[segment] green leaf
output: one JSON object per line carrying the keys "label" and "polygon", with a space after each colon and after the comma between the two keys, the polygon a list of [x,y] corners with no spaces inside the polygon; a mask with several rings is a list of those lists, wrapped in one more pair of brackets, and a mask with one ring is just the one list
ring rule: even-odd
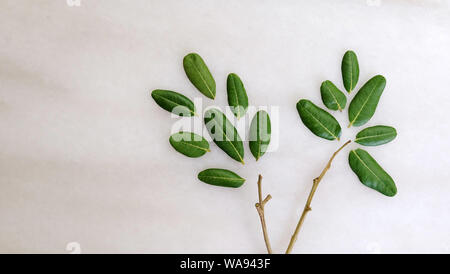
{"label": "green leaf", "polygon": [[358,177],[361,182],[368,187],[373,189],[387,196],[393,196],[397,193],[397,189],[395,184],[393,180],[387,172],[370,156],[368,152],[362,149],[351,150],[349,156],[349,163],[351,168]]}
{"label": "green leaf", "polygon": [[216,94],[216,85],[215,81],[208,68],[203,60],[198,54],[194,53],[190,53],[184,57],[183,61],[183,65],[185,72],[187,76],[191,82],[199,91],[210,99],[214,99]]}
{"label": "green leaf", "polygon": [[395,128],[387,126],[378,125],[378,126],[369,127],[359,132],[356,136],[355,142],[356,142],[362,145],[369,146],[375,146],[385,144],[393,140],[397,135]]}
{"label": "green leaf", "polygon": [[266,152],[270,142],[271,132],[271,124],[269,114],[265,111],[262,110],[257,112],[252,120],[250,127],[249,140],[249,145],[251,152],[257,161],[262,155]]}
{"label": "green leaf", "polygon": [[318,107],[309,100],[301,99],[297,104],[297,109],[301,119],[307,128],[308,128],[316,135],[325,139],[330,140],[339,140],[341,133],[341,128],[339,124],[335,118],[330,114],[326,111]]}
{"label": "green leaf", "polygon": [[217,109],[213,108],[206,111],[204,116],[204,120],[206,127],[214,142],[220,148],[232,158],[244,164],[243,158],[244,156],[244,152],[243,143],[236,129],[221,111]]}
{"label": "green leaf", "polygon": [[358,81],[359,75],[359,67],[357,58],[356,54],[352,51],[347,51],[344,55],[341,66],[342,76],[345,89],[350,93],[355,87]]}
{"label": "green leaf", "polygon": [[203,182],[211,185],[237,188],[241,186],[246,180],[230,170],[211,168],[213,169],[208,169],[201,171],[198,175],[198,179]]}
{"label": "green leaf", "polygon": [[323,103],[327,106],[328,109],[342,111],[345,107],[347,100],[345,94],[336,87],[332,82],[327,80],[323,82],[320,89],[321,91],[321,95]]}
{"label": "green leaf", "polygon": [[234,114],[238,119],[243,117],[248,107],[248,99],[246,91],[242,82],[238,75],[234,74],[235,73],[230,73],[227,78],[227,87],[228,103],[232,108]]}
{"label": "green leaf", "polygon": [[151,96],[159,106],[168,111],[181,116],[192,116],[196,115],[194,103],[188,98],[183,95],[179,93],[167,90],[158,90],[160,89],[152,91]]}
{"label": "green leaf", "polygon": [[377,75],[370,79],[358,92],[353,99],[350,104],[348,113],[350,122],[349,127],[353,125],[355,126],[359,126],[363,125],[370,120],[370,118],[374,115],[377,105],[385,87],[386,81],[384,77],[380,75]]}
{"label": "green leaf", "polygon": [[170,136],[169,140],[170,144],[174,147],[175,150],[187,156],[192,158],[196,158],[204,155],[205,153],[210,151],[209,147],[209,143],[201,136],[194,133],[188,132],[179,132]]}

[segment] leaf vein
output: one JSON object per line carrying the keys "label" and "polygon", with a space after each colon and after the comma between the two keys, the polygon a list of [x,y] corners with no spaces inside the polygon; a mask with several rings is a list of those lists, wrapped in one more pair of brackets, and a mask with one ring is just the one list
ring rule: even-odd
{"label": "leaf vein", "polygon": [[367,98],[361,107],[357,114],[351,122],[350,125],[352,125],[356,120],[359,116],[365,106],[369,100],[373,93],[373,92],[377,87],[378,82],[377,84],[374,84],[374,86],[370,92]]}
{"label": "leaf vein", "polygon": [[353,152],[355,155],[366,168],[381,182],[384,182],[367,166],[367,165],[359,156],[355,151],[350,151]]}
{"label": "leaf vein", "polygon": [[207,82],[206,81],[203,76],[199,69],[197,68],[194,62],[193,61],[193,66],[194,68],[198,73],[201,79],[204,83],[209,92],[213,98],[215,97]]}
{"label": "leaf vein", "polygon": [[181,106],[187,108],[191,113],[195,115],[196,113],[189,109],[187,106],[183,105],[180,104],[176,102],[171,100],[159,95],[155,95],[161,99],[165,100],[176,105],[177,106]]}
{"label": "leaf vein", "polygon": [[[222,133],[223,135],[226,139],[231,145],[234,150],[237,154],[241,162],[243,163],[243,159],[239,152],[238,152],[236,147],[234,145],[232,141],[231,141],[223,130],[223,128],[218,126],[219,124],[218,122],[214,120],[215,124],[217,125],[219,129]],[[226,120],[226,117],[225,118]]]}
{"label": "leaf vein", "polygon": [[321,123],[318,119],[314,117],[314,115],[305,108],[305,111],[309,113],[313,119],[315,119],[326,131],[336,139],[338,139],[328,128]]}
{"label": "leaf vein", "polygon": [[191,146],[198,149],[203,150],[208,152],[210,150],[199,146],[194,145],[190,143],[182,141],[180,141],[180,143],[190,146]]}
{"label": "leaf vein", "polygon": [[369,138],[374,138],[378,137],[391,135],[395,135],[395,133],[383,133],[385,134],[373,135],[365,136],[361,137],[357,137],[355,140],[355,141]]}

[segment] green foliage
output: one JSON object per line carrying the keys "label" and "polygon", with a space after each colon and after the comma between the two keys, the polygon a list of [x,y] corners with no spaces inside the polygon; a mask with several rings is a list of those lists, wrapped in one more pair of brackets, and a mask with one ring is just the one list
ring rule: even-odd
{"label": "green foliage", "polygon": [[380,145],[385,144],[393,140],[397,135],[395,128],[387,126],[379,125],[377,126],[369,127],[359,132],[356,136],[355,142],[365,146],[376,146]]}
{"label": "green foliage", "polygon": [[198,179],[203,182],[211,185],[227,187],[237,188],[241,186],[246,180],[235,173],[231,171],[224,169],[211,168],[200,172],[198,175]]}
{"label": "green foliage", "polygon": [[395,184],[393,180],[389,174],[372,158],[368,152],[362,149],[358,149],[350,151],[349,156],[349,163],[351,168],[358,177],[361,183],[387,196],[393,196],[397,193],[397,189]]}
{"label": "green foliage", "polygon": [[214,79],[205,63],[202,58],[198,54],[194,53],[190,53],[184,57],[183,62],[183,66],[186,74],[188,78],[191,82],[199,91],[210,99],[214,99],[216,94],[216,84]]}
{"label": "green foliage", "polygon": [[327,80],[323,82],[320,89],[321,91],[321,95],[323,103],[325,104],[328,109],[341,111],[345,108],[347,100],[347,99],[344,93],[337,88],[332,82]]}
{"label": "green foliage", "polygon": [[356,54],[352,51],[347,51],[344,55],[341,66],[341,69],[344,86],[348,93],[350,93],[355,87],[358,81],[359,75],[359,66]]}
{"label": "green foliage", "polygon": [[353,125],[355,126],[359,126],[363,125],[369,121],[374,114],[380,98],[386,85],[386,81],[384,77],[380,75],[377,75],[370,79],[358,92],[350,103],[348,112],[349,116],[350,123],[349,127]]}
{"label": "green foliage", "polygon": [[227,78],[227,91],[228,103],[232,108],[234,114],[238,119],[244,116],[246,111],[248,107],[248,99],[246,91],[244,86],[239,76],[233,73],[230,73]]}
{"label": "green foliage", "polygon": [[244,159],[244,151],[242,139],[234,126],[220,110],[213,108],[206,111],[204,117],[204,121],[207,129],[215,144],[220,148],[233,159],[240,162],[244,164],[243,157]]}
{"label": "green foliage", "polygon": [[[204,123],[214,143],[233,159],[244,164],[244,151],[243,142],[236,129],[233,125],[220,110],[213,108],[208,110],[204,114]],[[183,66],[187,77],[190,81],[199,91],[210,99],[214,99],[216,95],[216,83],[208,68],[202,58],[196,53],[190,53],[183,58]],[[253,119],[250,128],[250,137],[249,146],[252,153],[257,160],[266,152],[270,141],[271,129],[270,119],[268,113],[264,111],[259,111]],[[191,132],[178,132],[169,137],[169,142],[175,150],[191,158],[198,158],[210,151],[208,141],[201,136]],[[172,91],[164,90],[154,90],[151,94],[156,103],[164,109],[179,115],[180,116],[191,116],[196,115],[194,103],[189,99],[183,95]],[[248,106],[248,97],[244,86],[239,76],[234,73],[230,73],[227,78],[227,88],[228,102],[234,114],[238,119],[245,116]],[[198,176],[200,180],[206,183],[219,186],[238,187],[242,185],[245,180],[236,174],[230,171],[222,169],[209,169],[201,172]]]}
{"label": "green foliage", "polygon": [[189,157],[193,158],[202,157],[205,153],[210,151],[209,147],[209,143],[201,136],[191,132],[180,132],[172,135],[169,139],[170,144],[174,147],[175,150]]}
{"label": "green foliage", "polygon": [[[351,168],[363,184],[388,196],[394,196],[397,191],[394,181],[366,151],[361,149],[351,150],[349,157],[349,163]],[[385,77],[378,75],[372,78],[363,85],[354,97],[349,106],[348,115],[350,122],[350,126],[360,126],[366,124],[374,114],[377,106],[386,84]],[[317,136],[330,140],[339,140],[341,133],[341,129],[336,119],[330,114],[308,100],[302,99],[297,104],[297,109],[300,115],[302,122]],[[387,143],[395,139],[397,132],[393,127],[383,126],[374,126],[365,129],[359,132],[356,137],[355,142],[367,146],[375,146]],[[359,77],[359,70],[358,61],[356,55],[353,51],[347,51],[343,58],[341,67],[344,86],[349,93],[355,88]],[[321,94],[323,103],[330,109],[335,110],[342,110],[345,106],[347,100],[344,93],[339,90],[331,81],[324,81],[321,86]]]}
{"label": "green foliage", "polygon": [[257,161],[266,152],[270,142],[271,134],[271,125],[270,118],[267,112],[263,110],[257,112],[252,120],[250,127],[249,141],[249,145],[251,152]]}
{"label": "green foliage", "polygon": [[311,130],[311,132],[320,137],[329,140],[339,140],[341,133],[341,128],[337,120],[330,114],[326,111],[320,108],[308,100],[302,98],[297,104],[297,110],[305,126]]}
{"label": "green foliage", "polygon": [[164,109],[180,116],[192,116],[196,115],[195,112],[195,107],[193,102],[188,98],[183,95],[173,91],[165,90],[154,90],[151,94],[152,97],[159,106]]}

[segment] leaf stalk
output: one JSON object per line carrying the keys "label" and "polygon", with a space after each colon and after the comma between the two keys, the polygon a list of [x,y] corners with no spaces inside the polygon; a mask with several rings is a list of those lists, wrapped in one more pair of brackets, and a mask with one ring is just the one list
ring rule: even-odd
{"label": "leaf stalk", "polygon": [[350,140],[349,140],[344,144],[336,151],[333,154],[325,167],[317,178],[313,179],[313,185],[309,195],[303,211],[295,230],[291,238],[290,242],[286,251],[286,255],[287,254],[291,253],[293,247],[297,239],[298,234],[301,228],[306,216],[308,212],[312,210],[311,207],[311,203],[318,186],[320,182],[326,173],[330,168],[333,160],[338,153],[347,145],[352,141]]}
{"label": "leaf stalk", "polygon": [[270,194],[269,193],[263,201],[262,196],[262,185],[261,187],[262,181],[262,176],[260,175],[259,174],[257,183],[258,187],[258,194],[259,202],[256,203],[255,206],[260,218],[263,234],[264,239],[268,254],[272,254],[272,250],[268,235],[267,230],[264,212],[264,207],[267,202],[272,198]]}

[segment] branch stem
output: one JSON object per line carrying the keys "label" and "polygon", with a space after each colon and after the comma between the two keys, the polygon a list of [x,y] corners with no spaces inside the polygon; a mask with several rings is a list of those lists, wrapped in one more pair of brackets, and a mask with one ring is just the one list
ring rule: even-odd
{"label": "branch stem", "polygon": [[258,186],[258,194],[259,202],[255,204],[256,209],[259,215],[261,223],[264,239],[266,246],[268,254],[272,254],[272,251],[267,231],[266,223],[265,221],[264,208],[265,204],[272,198],[270,194],[266,196],[266,197],[263,201],[262,196],[262,188],[261,184],[262,182],[262,177],[263,176],[259,175],[257,184]]}
{"label": "branch stem", "polygon": [[330,168],[333,160],[338,153],[347,145],[352,141],[350,140],[344,144],[336,151],[333,154],[327,164],[318,177],[313,180],[313,185],[309,195],[305,206],[301,216],[294,232],[291,238],[290,242],[286,251],[286,255],[287,254],[291,253],[293,247],[297,239],[297,237],[303,223],[308,212],[312,210],[311,207],[311,203],[318,186],[320,182],[326,173]]}

